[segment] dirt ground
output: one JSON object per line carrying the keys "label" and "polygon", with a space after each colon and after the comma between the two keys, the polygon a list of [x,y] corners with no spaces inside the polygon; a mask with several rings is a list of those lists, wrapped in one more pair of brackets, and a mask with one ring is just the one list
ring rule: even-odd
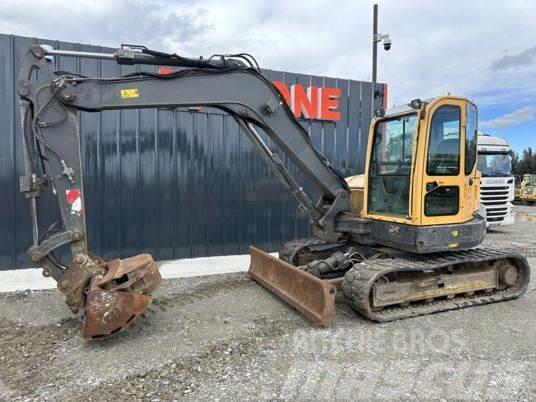
{"label": "dirt ground", "polygon": [[[370,322],[357,315],[342,303],[338,303],[338,319],[336,324],[326,329],[317,327],[243,274],[226,275],[165,281],[157,296],[156,313],[137,321],[132,328],[112,339],[86,344],[80,337],[81,319],[70,316],[58,291],[33,291],[0,295],[0,400],[169,400],[209,398],[214,399],[372,399],[429,399],[433,398],[530,400],[536,397],[536,280],[534,272],[529,290],[517,300],[381,324]],[[524,253],[536,271],[536,207],[519,206],[516,225],[489,232],[485,243],[501,249]]]}

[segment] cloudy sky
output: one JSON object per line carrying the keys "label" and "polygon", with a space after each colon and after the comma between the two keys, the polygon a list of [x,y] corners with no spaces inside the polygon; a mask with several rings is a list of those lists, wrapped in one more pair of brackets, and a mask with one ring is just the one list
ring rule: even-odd
{"label": "cloudy sky", "polygon": [[[156,49],[173,51],[190,56],[247,51],[255,55],[262,67],[352,79],[371,80],[371,29],[372,1],[332,1],[206,0],[48,0],[44,1],[0,0],[0,32],[116,47],[121,43],[143,44]],[[394,46],[388,53],[380,49],[378,80],[389,83],[389,105],[405,103],[415,97],[424,98],[449,92],[473,98],[479,106],[481,131],[506,137],[517,151],[529,146],[536,147],[536,22],[536,1],[456,0],[442,1],[408,0],[404,1],[380,0],[380,32],[390,34]]]}

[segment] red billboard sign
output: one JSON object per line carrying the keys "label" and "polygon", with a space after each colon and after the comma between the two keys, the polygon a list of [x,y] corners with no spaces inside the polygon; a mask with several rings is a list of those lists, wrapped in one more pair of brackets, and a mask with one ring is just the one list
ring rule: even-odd
{"label": "red billboard sign", "polygon": [[296,117],[302,117],[306,119],[316,119],[337,121],[341,119],[341,114],[339,109],[341,93],[341,89],[332,87],[322,87],[310,86],[306,88],[300,84],[292,84],[289,89],[285,83],[278,81],[272,82],[280,91]]}

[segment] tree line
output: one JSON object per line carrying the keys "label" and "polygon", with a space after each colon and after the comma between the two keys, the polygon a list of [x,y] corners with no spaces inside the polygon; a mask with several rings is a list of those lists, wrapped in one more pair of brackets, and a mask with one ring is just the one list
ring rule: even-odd
{"label": "tree line", "polygon": [[516,152],[512,150],[512,158],[511,162],[512,168],[512,174],[521,176],[524,174],[536,174],[536,154],[531,147],[527,147],[529,148],[524,149],[521,156]]}

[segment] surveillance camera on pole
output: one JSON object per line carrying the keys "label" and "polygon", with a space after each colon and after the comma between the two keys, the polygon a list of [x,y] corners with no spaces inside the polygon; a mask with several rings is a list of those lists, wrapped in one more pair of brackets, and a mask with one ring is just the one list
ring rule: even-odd
{"label": "surveillance camera on pole", "polygon": [[373,39],[376,42],[381,42],[383,41],[384,48],[386,51],[390,50],[392,43],[391,38],[390,40],[389,34],[381,35],[383,34],[376,34]]}
{"label": "surveillance camera on pole", "polygon": [[383,42],[384,49],[387,51],[391,50],[392,42],[388,34],[382,34],[378,33],[378,5],[374,3],[373,10],[373,21],[372,52],[372,81],[373,95],[371,105],[371,112],[374,113],[375,103],[376,98],[383,95],[381,91],[376,87],[377,77],[377,43]]}
{"label": "surveillance camera on pole", "polygon": [[383,42],[384,49],[387,51],[391,50],[392,42],[388,34],[382,34],[378,33],[378,5],[374,3],[373,10],[373,35],[372,39],[373,45],[372,76],[372,81],[374,85],[377,80],[377,43]]}

